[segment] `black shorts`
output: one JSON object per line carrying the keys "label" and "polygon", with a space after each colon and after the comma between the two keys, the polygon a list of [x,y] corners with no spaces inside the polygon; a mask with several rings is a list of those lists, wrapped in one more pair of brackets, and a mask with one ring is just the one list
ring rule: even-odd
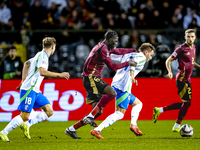
{"label": "black shorts", "polygon": [[86,100],[86,104],[91,104],[95,102],[99,102],[99,101],[104,93],[103,90],[104,92],[104,88],[109,84],[107,83],[101,79],[94,76],[88,75],[90,76],[83,76],[83,84],[87,93]]}
{"label": "black shorts", "polygon": [[192,92],[191,85],[190,83],[185,83],[178,80],[177,79],[176,84],[178,89],[178,93],[180,98],[185,101],[191,101],[192,96]]}

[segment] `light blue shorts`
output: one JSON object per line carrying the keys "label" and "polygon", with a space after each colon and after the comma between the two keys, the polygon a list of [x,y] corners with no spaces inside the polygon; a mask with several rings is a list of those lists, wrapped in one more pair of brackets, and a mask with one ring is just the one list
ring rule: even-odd
{"label": "light blue shorts", "polygon": [[119,106],[125,109],[129,108],[128,107],[128,105],[132,105],[134,102],[136,98],[134,95],[127,92],[124,92],[118,89],[113,86],[111,87],[115,89],[114,90],[118,93],[117,94],[115,102],[115,106]]}
{"label": "light blue shorts", "polygon": [[48,104],[50,104],[50,103],[47,98],[43,95],[42,94],[41,92],[37,93],[34,91],[33,90],[29,91],[24,90],[20,90],[20,105],[18,106],[18,110],[21,111],[30,113],[33,108],[40,108]]}

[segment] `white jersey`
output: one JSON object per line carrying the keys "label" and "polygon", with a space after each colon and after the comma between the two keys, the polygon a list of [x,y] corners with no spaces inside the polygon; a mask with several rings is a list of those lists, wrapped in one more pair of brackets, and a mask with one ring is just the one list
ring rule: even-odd
{"label": "white jersey", "polygon": [[136,67],[130,66],[125,67],[118,70],[117,71],[113,79],[111,86],[113,86],[118,89],[124,92],[127,91],[129,93],[131,93],[132,82],[130,76],[130,70],[133,70],[134,72],[134,78],[143,68],[146,61],[146,58],[142,52],[138,52],[140,53],[131,53],[123,55],[119,55],[111,54],[111,56],[110,56],[112,60],[116,60],[122,62],[120,63],[126,62],[133,58],[134,58],[134,61],[137,62],[137,66]]}
{"label": "white jersey", "polygon": [[43,50],[39,52],[34,56],[34,57],[29,60],[31,63],[28,73],[28,75],[24,82],[23,83],[21,87],[21,89],[26,90],[30,90],[30,89],[38,93],[40,92],[40,86],[42,82],[42,81],[44,78],[44,76],[41,76],[38,69],[39,68],[41,67],[46,69],[47,71],[49,62],[48,58],[49,60],[47,53]]}

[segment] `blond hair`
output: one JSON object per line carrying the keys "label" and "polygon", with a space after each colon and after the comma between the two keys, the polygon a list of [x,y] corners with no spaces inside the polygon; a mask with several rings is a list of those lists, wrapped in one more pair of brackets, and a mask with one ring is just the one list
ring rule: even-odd
{"label": "blond hair", "polygon": [[47,49],[51,47],[52,45],[56,44],[56,39],[53,37],[45,37],[42,41],[43,48],[47,48]]}

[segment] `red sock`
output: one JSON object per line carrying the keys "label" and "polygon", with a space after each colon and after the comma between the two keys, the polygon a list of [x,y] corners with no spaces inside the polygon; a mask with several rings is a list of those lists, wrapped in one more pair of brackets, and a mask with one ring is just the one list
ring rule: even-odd
{"label": "red sock", "polygon": [[174,103],[170,105],[168,105],[164,107],[163,108],[164,111],[171,110],[180,109],[183,103],[181,102],[179,103]]}
{"label": "red sock", "polygon": [[76,129],[74,130],[76,130],[81,127],[85,125],[84,124],[82,120],[83,119],[80,120],[72,126]]}
{"label": "red sock", "polygon": [[[182,121],[185,116],[187,112],[189,107],[190,107],[191,103],[192,102],[184,102],[181,107],[179,112],[177,120],[178,122]],[[179,124],[180,124],[180,123],[179,122]]]}
{"label": "red sock", "polygon": [[107,94],[103,96],[102,97],[95,107],[91,112],[92,115],[95,116],[96,116],[97,113],[103,108],[111,101],[112,101],[112,98],[113,100],[115,96],[111,94]]}

